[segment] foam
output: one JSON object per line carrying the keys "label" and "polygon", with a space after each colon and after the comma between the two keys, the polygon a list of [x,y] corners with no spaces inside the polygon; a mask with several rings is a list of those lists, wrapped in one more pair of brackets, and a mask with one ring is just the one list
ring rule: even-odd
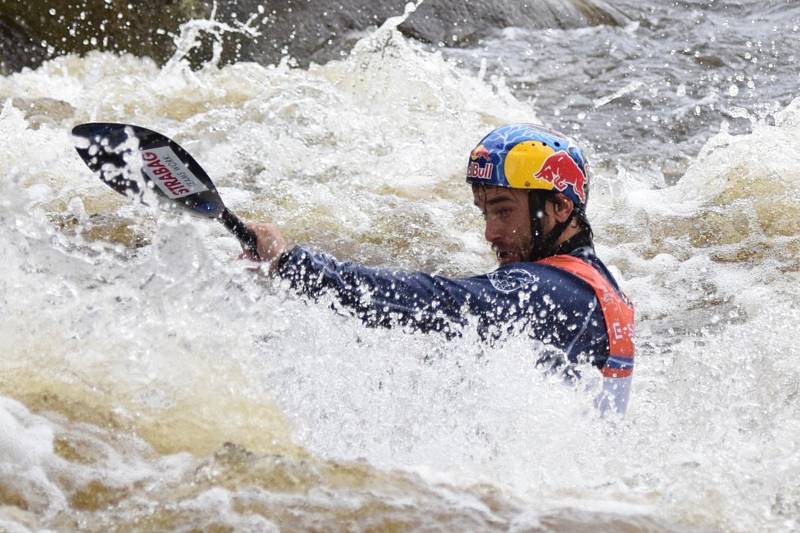
{"label": "foam", "polygon": [[[297,300],[254,276],[233,259],[237,244],[217,225],[131,208],[89,174],[71,148],[68,127],[82,120],[135,121],[173,136],[194,154],[213,177],[231,206],[249,219],[271,219],[286,228],[287,235],[355,260],[458,274],[486,271],[493,263],[462,175],[469,150],[486,131],[501,122],[536,119],[531,106],[514,100],[500,78],[486,83],[400,36],[390,24],[357,46],[349,59],[304,69],[240,64],[188,73],[177,64],[159,70],[151,61],[99,53],[58,58],[38,69],[0,79],[0,95],[9,98],[0,116],[0,174],[3,274],[0,278],[0,393],[0,450],[6,464],[30,467],[12,483],[30,507],[46,512],[34,527],[58,527],[57,512],[75,506],[74,494],[82,493],[85,519],[105,523],[137,517],[136,501],[182,503],[189,515],[211,502],[224,508],[224,523],[272,527],[259,517],[243,518],[242,501],[257,502],[260,516],[285,502],[324,502],[331,515],[366,502],[367,516],[382,517],[368,491],[390,502],[422,501],[419,515],[460,510],[477,524],[536,524],[550,513],[567,523],[565,505],[589,514],[608,508],[618,515],[714,529],[779,527],[795,504],[798,496],[775,472],[793,480],[798,467],[796,413],[797,348],[790,333],[797,322],[796,221],[782,202],[797,190],[797,101],[747,135],[718,134],[676,186],[664,187],[642,168],[600,173],[590,207],[601,256],[615,269],[638,307],[640,355],[628,419],[610,427],[587,410],[592,391],[574,390],[544,379],[530,366],[534,350],[525,338],[486,348],[473,335],[457,340],[363,328],[358,322]],[[266,489],[254,496],[239,473],[253,463],[241,458],[229,468],[208,457],[229,440],[262,456]],[[24,94],[32,98],[59,98],[74,110],[37,123],[13,102]],[[477,491],[441,499],[428,497],[437,483],[469,487],[483,482],[497,491],[497,515],[488,515]],[[267,490],[286,471],[318,490],[307,498]],[[221,471],[234,486],[192,486],[200,459]],[[326,458],[363,461],[361,470],[322,467]],[[147,499],[139,487],[151,484],[182,496]],[[65,433],[76,454],[70,461],[52,448]],[[341,477],[374,483],[354,496]],[[385,474],[395,470],[423,472],[421,482]],[[156,516],[181,523],[170,507]],[[128,515],[91,502],[120,504]]]}

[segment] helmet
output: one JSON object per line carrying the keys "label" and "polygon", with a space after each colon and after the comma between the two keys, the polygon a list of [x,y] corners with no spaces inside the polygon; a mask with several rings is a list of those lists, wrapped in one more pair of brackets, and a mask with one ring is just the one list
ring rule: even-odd
{"label": "helmet", "polygon": [[465,180],[471,184],[490,185],[516,189],[539,190],[560,192],[572,200],[576,213],[585,214],[589,188],[589,175],[587,162],[582,152],[571,139],[562,134],[534,124],[511,124],[497,128],[484,137],[471,153]]}

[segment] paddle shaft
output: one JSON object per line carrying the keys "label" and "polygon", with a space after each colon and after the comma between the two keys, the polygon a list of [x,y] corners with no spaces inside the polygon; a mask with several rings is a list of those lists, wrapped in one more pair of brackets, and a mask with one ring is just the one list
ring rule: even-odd
{"label": "paddle shaft", "polygon": [[224,207],[218,218],[223,225],[237,238],[245,250],[257,256],[257,239],[256,234],[243,223],[236,215]]}

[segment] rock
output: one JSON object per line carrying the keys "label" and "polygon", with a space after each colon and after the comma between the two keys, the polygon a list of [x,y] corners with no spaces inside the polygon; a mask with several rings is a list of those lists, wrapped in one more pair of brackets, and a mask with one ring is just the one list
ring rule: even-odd
{"label": "rock", "polygon": [[[270,64],[278,62],[284,49],[302,64],[313,62],[321,63],[340,57],[341,52],[348,50],[358,33],[380,25],[389,17],[403,14],[406,0],[391,0],[380,2],[368,0],[284,0],[272,4],[258,24],[262,36],[255,40],[238,40],[238,59]],[[609,6],[603,0],[474,0],[467,2],[452,0],[426,0],[398,28],[406,35],[427,43],[460,46],[472,44],[496,30],[507,27],[538,28],[572,28],[603,24],[618,25],[627,20],[623,13]],[[226,0],[220,7],[220,12],[243,21],[256,10],[261,0]]]}
{"label": "rock", "polygon": [[68,2],[61,0],[0,0],[0,63],[8,70],[18,70],[25,66],[34,67],[47,58],[66,53],[82,53],[97,49],[131,53],[141,56],[149,56],[162,63],[175,51],[172,39],[166,32],[176,32],[180,23],[191,18],[209,16],[210,9],[205,2],[190,0],[144,0],[135,2],[128,0],[75,0]]}
{"label": "rock", "polygon": [[[35,66],[48,57],[65,53],[82,53],[96,49],[131,53],[152,58],[161,64],[173,55],[175,48],[171,34],[177,34],[180,24],[194,18],[210,18],[214,5],[212,0],[79,0],[67,3],[60,0],[0,0],[0,63],[6,72]],[[232,26],[246,22],[261,34],[257,37],[229,32],[224,37],[223,63],[245,60],[268,64],[277,63],[287,53],[303,65],[313,62],[321,63],[341,57],[363,33],[381,24],[389,17],[403,13],[406,0],[272,0],[217,0],[215,20]],[[399,28],[404,34],[427,43],[459,46],[471,44],[500,28],[570,28],[602,24],[620,24],[627,20],[623,13],[600,0],[427,0]],[[210,35],[206,41],[189,59],[196,65],[211,57]]]}

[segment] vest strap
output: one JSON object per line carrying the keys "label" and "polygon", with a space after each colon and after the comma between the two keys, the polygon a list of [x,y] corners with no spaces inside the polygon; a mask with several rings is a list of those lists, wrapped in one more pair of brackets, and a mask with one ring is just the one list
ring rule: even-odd
{"label": "vest strap", "polygon": [[635,349],[633,341],[634,309],[624,294],[617,290],[605,276],[589,263],[571,255],[555,255],[536,261],[537,264],[542,264],[563,270],[577,277],[591,286],[600,305],[605,321],[609,346],[609,356],[601,371],[604,377],[611,378],[624,378],[632,375]]}

